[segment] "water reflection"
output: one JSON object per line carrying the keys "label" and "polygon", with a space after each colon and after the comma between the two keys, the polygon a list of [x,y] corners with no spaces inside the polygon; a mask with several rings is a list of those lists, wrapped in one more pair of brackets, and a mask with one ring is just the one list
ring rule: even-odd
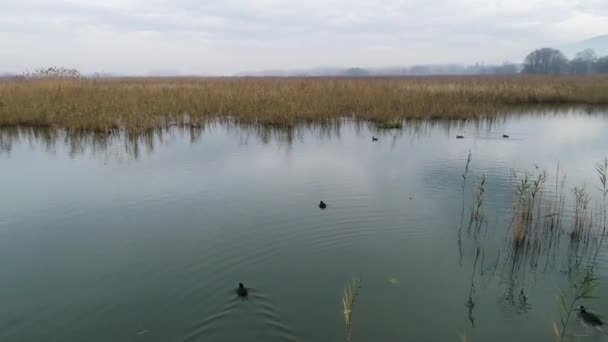
{"label": "water reflection", "polygon": [[375,123],[343,119],[320,124],[314,123],[305,123],[294,126],[280,126],[240,123],[230,120],[213,120],[200,125],[171,125],[166,128],[150,129],[137,133],[132,133],[119,129],[108,130],[107,132],[71,129],[58,129],[46,127],[10,127],[0,128],[0,153],[9,154],[15,145],[25,144],[42,146],[47,152],[55,153],[58,143],[66,147],[68,155],[73,158],[84,155],[103,155],[110,158],[121,159],[125,158],[138,159],[144,154],[153,153],[156,147],[185,139],[192,144],[199,143],[206,133],[218,130],[235,137],[240,144],[247,145],[252,139],[265,145],[274,143],[287,148],[298,142],[303,142],[305,138],[328,142],[339,140],[345,128],[352,131],[358,136],[374,134],[389,142],[393,150],[399,141],[404,138],[416,140],[441,130],[448,136],[455,132],[464,130],[467,126],[479,131],[493,132],[495,126],[505,121],[507,117],[470,121],[420,120],[405,121],[403,129],[396,130],[375,128]]}
{"label": "water reflection", "polygon": [[[144,154],[152,153],[157,146],[180,140],[187,139],[193,144],[199,143],[206,132],[220,130],[235,137],[241,144],[248,144],[252,139],[263,144],[276,144],[288,148],[295,142],[302,142],[305,138],[328,142],[339,138],[344,130],[352,130],[357,136],[373,134],[389,142],[393,150],[400,140],[413,141],[441,132],[450,137],[461,133],[466,139],[473,138],[483,140],[501,137],[506,123],[532,119],[539,122],[556,121],[555,119],[568,119],[566,125],[560,125],[558,120],[550,133],[560,140],[572,142],[582,137],[596,136],[602,129],[591,120],[569,120],[574,117],[579,118],[583,115],[589,118],[598,118],[605,113],[599,109],[588,108],[583,110],[578,109],[566,110],[561,109],[511,112],[492,117],[467,120],[405,120],[402,129],[378,129],[374,123],[347,119],[343,119],[318,123],[305,123],[284,126],[243,123],[227,118],[210,120],[195,125],[186,123],[169,125],[164,128],[150,129],[137,133],[130,133],[120,129],[113,129],[104,132],[73,129],[68,130],[45,127],[0,127],[0,153],[9,154],[15,144],[26,143],[44,146],[48,152],[54,152],[58,142],[68,147],[67,152],[70,157],[89,154],[121,159],[125,158],[138,159]],[[521,139],[519,132],[511,132],[510,139]]]}

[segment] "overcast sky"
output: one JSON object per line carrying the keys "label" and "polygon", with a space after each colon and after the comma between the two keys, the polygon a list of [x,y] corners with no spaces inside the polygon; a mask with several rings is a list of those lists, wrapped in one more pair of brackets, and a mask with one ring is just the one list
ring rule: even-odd
{"label": "overcast sky", "polygon": [[231,74],[243,71],[304,68],[323,66],[351,67],[401,66],[422,63],[459,63],[520,61],[530,49],[543,46],[555,46],[608,33],[608,0],[343,0],[0,0],[0,72],[20,72],[28,68],[55,65],[77,68],[84,72],[102,71],[135,74],[174,72],[185,74]]}

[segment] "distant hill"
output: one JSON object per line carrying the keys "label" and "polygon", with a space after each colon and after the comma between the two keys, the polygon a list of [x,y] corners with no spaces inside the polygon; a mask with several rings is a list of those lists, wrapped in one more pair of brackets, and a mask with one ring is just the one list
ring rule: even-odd
{"label": "distant hill", "polygon": [[585,40],[565,45],[561,49],[567,57],[572,58],[579,52],[585,49],[589,48],[594,50],[598,56],[608,56],[608,34],[598,36]]}
{"label": "distant hill", "polygon": [[370,74],[367,70],[360,68],[350,68],[341,73],[344,76],[352,76],[356,77],[369,76]]}
{"label": "distant hill", "polygon": [[434,64],[403,66],[362,68],[358,67],[345,68],[335,67],[325,67],[308,69],[290,70],[269,70],[253,72],[245,72],[234,75],[237,76],[273,76],[278,77],[301,76],[307,77],[314,76],[356,77],[377,76],[411,76],[434,75],[472,75],[495,74],[517,74],[521,69],[520,63],[510,63],[506,62],[502,64],[488,64],[488,65],[477,63],[472,65],[454,64]]}

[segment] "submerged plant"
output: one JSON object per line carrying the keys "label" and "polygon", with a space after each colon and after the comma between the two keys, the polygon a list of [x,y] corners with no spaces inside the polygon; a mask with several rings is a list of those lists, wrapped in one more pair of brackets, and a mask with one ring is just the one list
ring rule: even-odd
{"label": "submerged plant", "polygon": [[358,295],[362,282],[361,276],[350,279],[345,288],[342,300],[343,306],[343,312],[345,324],[346,332],[346,342],[352,342],[352,315],[354,304]]}
{"label": "submerged plant", "polygon": [[475,302],[474,298],[476,291],[475,282],[474,284],[475,274],[480,254],[480,246],[477,246],[476,251],[476,255],[475,260],[473,266],[471,277],[471,282],[468,299],[465,305],[467,309],[467,313],[468,317],[470,323],[473,328],[475,327],[475,321],[474,314]]}

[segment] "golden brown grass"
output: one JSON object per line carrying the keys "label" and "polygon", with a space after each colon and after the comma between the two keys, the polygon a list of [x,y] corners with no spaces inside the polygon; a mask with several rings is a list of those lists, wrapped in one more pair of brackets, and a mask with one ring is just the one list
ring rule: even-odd
{"label": "golden brown grass", "polygon": [[353,277],[347,284],[345,288],[342,300],[343,306],[343,312],[346,330],[346,342],[352,342],[352,316],[354,304],[361,288],[362,280],[361,276],[357,277]]}
{"label": "golden brown grass", "polygon": [[596,76],[497,76],[453,77],[368,78],[136,78],[81,80],[0,81],[0,126],[47,126],[65,128],[105,130],[115,128],[123,128],[134,131],[190,122],[196,123],[215,118],[230,118],[241,122],[286,125],[308,122],[325,122],[345,117],[378,122],[393,122],[405,119],[461,119],[495,115],[502,111],[533,105],[608,105],[608,77]]}

